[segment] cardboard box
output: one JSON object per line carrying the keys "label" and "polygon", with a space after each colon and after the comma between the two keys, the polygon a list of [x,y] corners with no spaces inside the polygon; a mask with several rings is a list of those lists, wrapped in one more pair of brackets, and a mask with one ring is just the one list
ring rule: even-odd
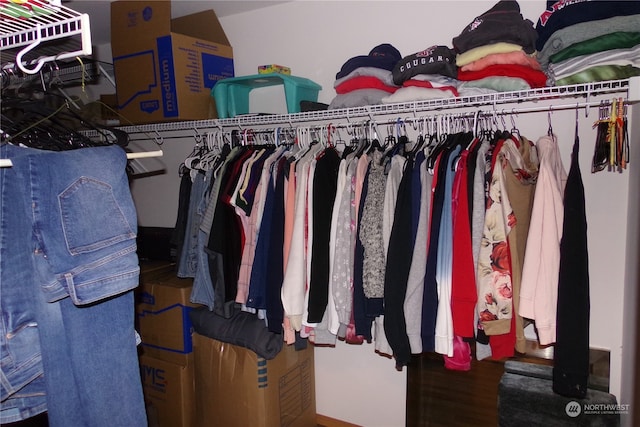
{"label": "cardboard box", "polygon": [[215,114],[211,107],[211,89],[218,80],[234,76],[233,55],[232,48],[213,10],[208,10],[171,20],[171,1],[116,1],[111,4],[111,43],[119,113],[134,124],[184,120],[196,120],[214,118]]}
{"label": "cardboard box", "polygon": [[239,426],[265,427],[288,426],[293,427],[316,426],[315,384],[314,367],[314,349],[311,344],[304,350],[297,352],[293,346],[285,345],[282,351],[274,359],[268,360],[260,357],[254,352],[245,348],[225,343],[193,333],[196,398],[196,421],[199,426],[209,425],[214,419],[216,425],[228,427]]}
{"label": "cardboard box", "polygon": [[195,391],[193,354],[191,354],[185,365],[176,364],[144,355],[140,356],[140,368],[149,427],[195,427],[195,404],[194,395]]}
{"label": "cardboard box", "polygon": [[142,340],[141,348],[144,355],[183,365],[188,361],[188,355],[193,351],[191,335],[192,324],[188,312],[198,305],[189,302],[194,279],[186,278],[178,278],[173,269],[161,269],[141,274],[141,283],[137,290],[136,313],[136,326]]}

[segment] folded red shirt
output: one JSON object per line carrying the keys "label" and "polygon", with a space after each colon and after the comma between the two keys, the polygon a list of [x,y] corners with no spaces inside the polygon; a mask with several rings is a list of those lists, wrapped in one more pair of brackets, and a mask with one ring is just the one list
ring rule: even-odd
{"label": "folded red shirt", "polygon": [[524,80],[533,88],[538,88],[546,86],[547,77],[545,73],[526,66],[515,64],[500,64],[489,66],[481,70],[473,71],[458,71],[458,80],[465,81],[479,80],[483,78],[499,76],[504,77],[517,77]]}
{"label": "folded red shirt", "polygon": [[398,87],[386,85],[382,80],[372,76],[359,76],[347,80],[335,87],[335,89],[337,94],[343,94],[360,89],[379,89],[393,94],[398,88]]}

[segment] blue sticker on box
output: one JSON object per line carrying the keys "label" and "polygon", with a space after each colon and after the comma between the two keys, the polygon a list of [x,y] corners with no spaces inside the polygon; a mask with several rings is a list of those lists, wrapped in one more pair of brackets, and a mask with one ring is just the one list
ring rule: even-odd
{"label": "blue sticker on box", "polygon": [[139,303],[151,305],[155,305],[155,296],[152,294],[148,292],[142,292],[139,297],[140,299]]}
{"label": "blue sticker on box", "polygon": [[234,77],[234,68],[233,59],[211,54],[203,53],[201,55],[201,60],[203,72],[203,86],[211,90],[218,80]]}
{"label": "blue sticker on box", "polygon": [[179,117],[178,101],[175,76],[172,44],[171,35],[167,35],[162,37],[157,38],[158,61],[159,67],[160,83],[163,112],[164,117]]}
{"label": "blue sticker on box", "polygon": [[158,100],[148,100],[146,101],[141,101],[140,104],[140,110],[142,111],[150,114],[156,111],[160,108],[159,104],[160,104]]}
{"label": "blue sticker on box", "polygon": [[148,21],[151,20],[153,13],[152,8],[149,6],[148,6],[143,9],[142,17],[143,16],[144,21]]}

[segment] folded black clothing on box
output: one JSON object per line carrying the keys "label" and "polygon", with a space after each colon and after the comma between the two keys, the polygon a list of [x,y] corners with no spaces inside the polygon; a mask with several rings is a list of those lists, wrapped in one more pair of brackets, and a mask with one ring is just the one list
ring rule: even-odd
{"label": "folded black clothing on box", "polygon": [[236,310],[229,319],[216,314],[205,307],[190,310],[189,315],[195,332],[201,335],[231,344],[236,345],[252,350],[259,356],[269,360],[275,358],[282,349],[283,345],[283,336],[269,331],[264,321],[252,313]]}
{"label": "folded black clothing on box", "polygon": [[604,391],[589,387],[583,399],[572,397],[563,396],[554,392],[553,387],[553,367],[517,361],[506,361],[505,366],[505,372],[501,378],[498,390],[498,427],[519,427],[525,425],[532,427],[566,426],[595,427],[620,427],[620,411],[625,409],[627,405],[618,405],[616,396]]}

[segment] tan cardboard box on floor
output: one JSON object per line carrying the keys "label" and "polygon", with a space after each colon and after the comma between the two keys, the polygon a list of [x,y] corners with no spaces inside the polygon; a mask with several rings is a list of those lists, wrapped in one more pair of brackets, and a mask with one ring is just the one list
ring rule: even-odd
{"label": "tan cardboard box on floor", "polygon": [[149,427],[195,427],[194,371],[193,354],[189,354],[185,365],[176,364],[144,355],[140,356],[140,368]]}
{"label": "tan cardboard box on floor", "polygon": [[141,352],[144,355],[185,366],[192,350],[191,330],[192,326],[189,313],[196,305],[190,302],[190,298],[193,282],[192,278],[177,278],[175,268],[161,268],[141,274],[140,285],[136,291],[136,327],[142,339]]}
{"label": "tan cardboard box on floor", "polygon": [[121,125],[147,123],[215,118],[215,109],[212,105],[211,89],[218,80],[234,76],[233,55],[232,48],[213,10],[207,10],[171,20],[171,1],[127,1],[111,2],[111,43],[119,113],[127,120],[121,120]]}
{"label": "tan cardboard box on floor", "polygon": [[198,426],[213,425],[228,427],[281,427],[316,427],[315,381],[314,368],[314,349],[312,345],[301,351],[296,351],[293,346],[285,345],[282,351],[274,359],[268,360],[260,357],[254,352],[245,348],[225,343],[193,333],[196,398],[196,420]]}

